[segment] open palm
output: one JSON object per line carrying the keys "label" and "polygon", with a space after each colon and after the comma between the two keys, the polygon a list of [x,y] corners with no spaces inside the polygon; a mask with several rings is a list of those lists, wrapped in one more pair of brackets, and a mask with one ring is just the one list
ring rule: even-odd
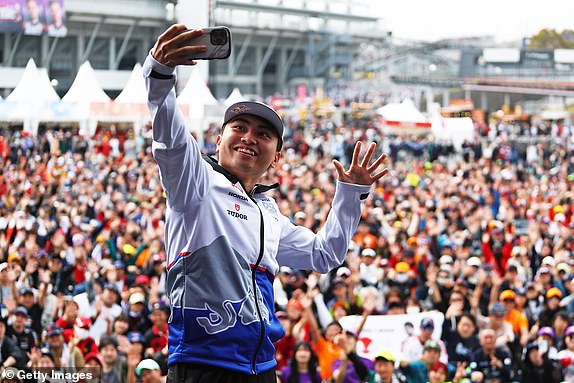
{"label": "open palm", "polygon": [[347,172],[339,161],[335,160],[333,162],[338,174],[338,180],[347,183],[363,185],[371,185],[388,173],[388,168],[384,168],[383,170],[376,172],[379,166],[387,159],[387,155],[384,153],[380,156],[370,165],[369,164],[373,153],[376,147],[376,143],[372,142],[369,146],[362,160],[359,161],[360,154],[362,146],[362,142],[358,141],[355,146],[351,164]]}

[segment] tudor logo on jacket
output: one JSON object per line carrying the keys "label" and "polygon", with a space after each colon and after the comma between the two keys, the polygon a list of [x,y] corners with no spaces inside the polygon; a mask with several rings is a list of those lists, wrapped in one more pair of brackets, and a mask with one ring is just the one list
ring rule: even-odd
{"label": "tudor logo on jacket", "polygon": [[[345,258],[347,247],[359,221],[361,209],[361,195],[369,192],[369,186],[347,184],[338,182],[333,204],[324,227],[316,234],[306,228],[293,225],[288,217],[281,215],[275,200],[263,194],[274,187],[257,185],[249,195],[237,179],[220,166],[215,159],[201,156],[199,147],[187,130],[176,106],[173,69],[158,63],[149,54],[144,65],[149,105],[153,123],[153,155],[159,167],[161,181],[167,198],[165,237],[167,257],[167,284],[172,312],[169,320],[168,363],[201,363],[250,374],[258,374],[275,367],[273,344],[286,333],[274,313],[273,280],[281,265],[304,270],[313,270],[324,273],[341,264]],[[150,77],[152,71],[162,76]]]}

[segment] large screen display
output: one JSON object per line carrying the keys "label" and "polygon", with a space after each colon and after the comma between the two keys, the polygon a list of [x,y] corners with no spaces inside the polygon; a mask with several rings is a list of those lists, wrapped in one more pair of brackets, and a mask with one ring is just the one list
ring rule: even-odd
{"label": "large screen display", "polygon": [[41,35],[46,34],[56,37],[63,37],[67,35],[67,29],[65,21],[65,13],[63,0],[0,0],[0,32],[21,32],[27,35]]}

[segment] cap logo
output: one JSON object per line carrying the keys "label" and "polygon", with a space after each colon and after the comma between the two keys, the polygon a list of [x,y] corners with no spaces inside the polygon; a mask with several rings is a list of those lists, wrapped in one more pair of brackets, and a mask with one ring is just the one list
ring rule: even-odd
{"label": "cap logo", "polygon": [[231,110],[232,113],[243,113],[250,110],[250,108],[244,105],[240,105],[233,107]]}

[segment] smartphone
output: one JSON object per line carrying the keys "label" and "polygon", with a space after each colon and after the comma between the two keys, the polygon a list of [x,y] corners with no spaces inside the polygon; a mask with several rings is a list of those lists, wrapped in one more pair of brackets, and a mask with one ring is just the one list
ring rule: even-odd
{"label": "smartphone", "polygon": [[207,51],[195,53],[188,58],[196,60],[227,59],[231,53],[231,32],[229,28],[224,26],[220,26],[218,27],[202,28],[203,34],[191,40],[190,41],[190,45],[203,45],[207,46]]}

